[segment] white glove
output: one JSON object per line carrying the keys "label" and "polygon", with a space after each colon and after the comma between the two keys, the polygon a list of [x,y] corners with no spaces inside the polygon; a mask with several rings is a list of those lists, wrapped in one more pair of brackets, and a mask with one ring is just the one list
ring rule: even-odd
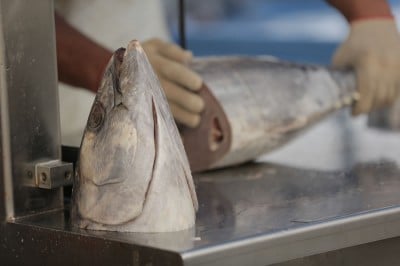
{"label": "white glove", "polygon": [[347,39],[339,48],[336,52],[333,58],[333,65],[337,67],[353,67],[357,75],[357,86],[360,94],[360,98],[355,104],[353,108],[353,115],[357,115],[363,113],[392,104],[400,92],[400,36],[396,27],[394,20],[388,19],[371,19],[353,22]]}
{"label": "white glove", "polygon": [[186,65],[192,58],[192,52],[184,50],[175,44],[165,42],[158,39],[152,39],[142,43],[143,48],[148,58],[160,81],[170,105],[171,110],[175,120],[189,127],[193,128],[199,125],[200,121],[200,114],[204,107],[204,101],[196,92],[201,88],[202,80],[198,74],[189,69]]}

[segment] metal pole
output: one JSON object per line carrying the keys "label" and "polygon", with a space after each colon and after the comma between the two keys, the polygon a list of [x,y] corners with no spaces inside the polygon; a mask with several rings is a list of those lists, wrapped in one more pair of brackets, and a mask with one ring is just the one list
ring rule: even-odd
{"label": "metal pole", "polygon": [[179,0],[178,8],[179,10],[179,38],[180,46],[184,49],[188,48],[187,47],[185,29],[185,5],[184,0]]}

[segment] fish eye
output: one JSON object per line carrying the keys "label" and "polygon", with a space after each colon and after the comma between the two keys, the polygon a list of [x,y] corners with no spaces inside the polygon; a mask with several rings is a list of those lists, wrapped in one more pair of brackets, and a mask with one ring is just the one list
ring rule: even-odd
{"label": "fish eye", "polygon": [[101,103],[96,101],[94,104],[88,120],[88,128],[95,130],[101,127],[104,121],[105,113],[105,111]]}

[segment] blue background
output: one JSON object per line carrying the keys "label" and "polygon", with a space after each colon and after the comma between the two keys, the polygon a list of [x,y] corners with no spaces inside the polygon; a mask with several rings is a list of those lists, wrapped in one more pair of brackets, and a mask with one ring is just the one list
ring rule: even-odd
{"label": "blue background", "polygon": [[[283,59],[300,62],[307,62],[323,64],[329,64],[332,54],[340,43],[346,38],[348,29],[347,24],[341,15],[324,1],[320,0],[205,0],[186,0],[186,29],[188,49],[192,50],[196,56],[237,54],[244,55],[273,55]],[[400,11],[400,0],[390,1],[394,14],[397,18]],[[178,38],[176,20],[170,18],[170,28],[176,41]]]}

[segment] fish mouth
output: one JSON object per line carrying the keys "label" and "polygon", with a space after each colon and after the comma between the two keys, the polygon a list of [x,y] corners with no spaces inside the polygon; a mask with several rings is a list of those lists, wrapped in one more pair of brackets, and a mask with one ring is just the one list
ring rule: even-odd
{"label": "fish mouth", "polygon": [[114,107],[123,106],[123,96],[121,88],[120,80],[122,65],[124,58],[126,48],[120,48],[114,52],[114,69],[112,78],[113,82],[114,105]]}

